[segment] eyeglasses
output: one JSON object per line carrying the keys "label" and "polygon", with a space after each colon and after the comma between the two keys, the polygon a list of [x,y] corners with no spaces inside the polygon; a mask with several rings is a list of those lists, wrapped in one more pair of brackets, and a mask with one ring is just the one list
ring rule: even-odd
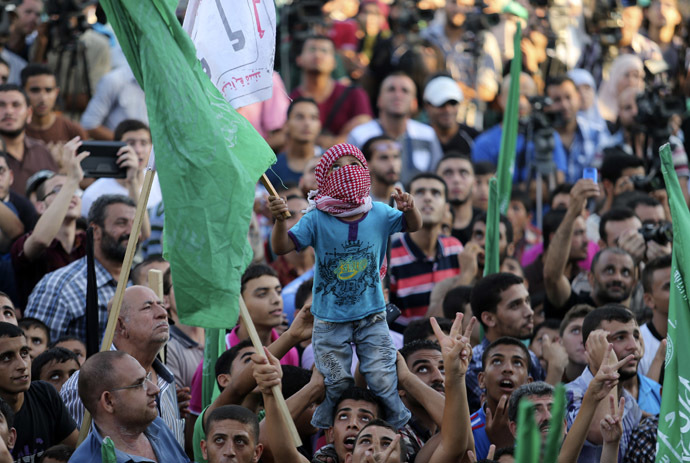
{"label": "eyeglasses", "polygon": [[[63,185],[56,185],[52,190],[45,194],[43,198],[42,197],[42,201],[45,201],[46,198],[53,194],[58,194],[61,190]],[[83,190],[79,188],[74,192],[74,194],[73,195],[78,197],[81,198],[83,194]]]}
{"label": "eyeglasses", "polygon": [[152,372],[149,372],[146,376],[142,382],[132,385],[115,388],[110,389],[110,392],[121,390],[143,388],[144,392],[148,392],[151,387],[155,385],[152,380]]}

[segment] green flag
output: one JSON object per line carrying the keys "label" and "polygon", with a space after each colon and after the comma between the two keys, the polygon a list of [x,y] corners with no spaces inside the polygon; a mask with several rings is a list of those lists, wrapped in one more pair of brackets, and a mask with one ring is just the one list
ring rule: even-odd
{"label": "green flag", "polygon": [[216,378],[215,370],[216,360],[226,351],[225,330],[215,329],[205,329],[205,340],[202,376],[202,409],[211,404],[220,393]]}
{"label": "green flag", "polygon": [[511,62],[510,77],[510,87],[504,115],[497,171],[498,182],[499,208],[500,213],[506,214],[509,204],[511,192],[514,166],[519,114],[520,75],[522,66],[521,35],[521,24],[518,20],[513,46],[514,50],[514,57]]}
{"label": "green flag", "polygon": [[236,112],[209,80],[197,59],[194,46],[174,15],[178,0],[102,0],[102,5],[135,76],[144,91],[165,210],[164,237],[164,255],[170,261],[180,319],[184,324],[215,328],[226,328],[235,325],[239,312],[240,278],[253,256],[247,237],[254,199],[254,188],[261,175],[276,160],[272,150],[246,119]]}
{"label": "green flag", "polygon": [[103,463],[117,463],[117,461],[114,444],[111,438],[106,436],[103,440],[101,448],[101,458]]}
{"label": "green flag", "polygon": [[515,463],[538,463],[540,459],[541,441],[541,434],[536,424],[534,406],[525,396],[520,401],[518,406],[517,425],[517,434],[516,438],[515,459]]}
{"label": "green flag", "polygon": [[558,457],[563,440],[563,430],[566,407],[566,399],[565,386],[561,383],[555,388],[554,397],[554,401],[552,405],[551,412],[550,428],[546,439],[544,455],[542,463],[557,463]]}
{"label": "green flag", "polygon": [[690,241],[685,240],[690,229],[690,213],[684,199],[673,165],[670,146],[666,144],[660,150],[662,166],[674,228],[672,255],[671,282],[668,317],[667,345],[662,399],[657,438],[658,449],[655,460],[660,463],[688,461],[690,457],[690,433],[688,429],[690,418],[690,365],[683,360],[690,350],[690,307],[686,290],[689,282],[687,273],[690,262]]}
{"label": "green flag", "polygon": [[496,177],[492,177],[489,181],[489,197],[488,210],[486,222],[484,271],[483,276],[499,272],[500,264],[499,246],[500,236],[500,226],[499,201],[497,183]]}

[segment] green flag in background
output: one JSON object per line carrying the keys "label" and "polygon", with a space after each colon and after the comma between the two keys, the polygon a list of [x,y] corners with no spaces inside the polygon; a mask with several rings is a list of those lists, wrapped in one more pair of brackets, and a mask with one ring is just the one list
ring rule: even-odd
{"label": "green flag in background", "polygon": [[684,199],[673,165],[670,146],[666,144],[660,150],[662,166],[674,228],[672,255],[671,282],[668,319],[667,345],[662,400],[658,429],[656,462],[663,463],[690,461],[690,364],[681,359],[690,352],[690,307],[686,290],[689,282],[687,274],[690,262],[690,235],[685,234],[690,230],[690,213]]}
{"label": "green flag in background", "polygon": [[515,459],[515,463],[538,463],[540,459],[541,439],[541,434],[536,424],[534,406],[525,396],[520,401],[518,406],[517,425],[517,434],[516,438]]}
{"label": "green flag in background", "polygon": [[240,278],[253,256],[247,237],[254,199],[254,188],[261,175],[276,160],[272,150],[246,119],[237,113],[214,86],[198,62],[194,46],[174,15],[178,0],[102,0],[101,4],[138,82],[144,91],[165,210],[164,237],[164,255],[170,261],[180,319],[184,324],[215,328],[233,327],[237,319],[239,311]]}
{"label": "green flag in background", "polygon": [[519,84],[522,65],[521,37],[521,22],[517,21],[517,30],[514,36],[514,57],[511,63],[510,76],[510,85],[508,97],[503,119],[501,142],[497,169],[499,204],[499,213],[506,214],[509,204],[512,186],[519,115],[519,98],[520,88]]}
{"label": "green flag in background", "polygon": [[565,386],[561,383],[555,388],[554,399],[551,410],[551,414],[550,426],[545,445],[544,456],[541,463],[557,463],[558,457],[563,440],[563,431],[566,406],[566,401]]}
{"label": "green flag in background", "polygon": [[499,246],[500,236],[499,201],[497,183],[496,177],[492,177],[489,182],[489,195],[488,210],[486,222],[484,270],[483,276],[491,274],[498,273],[500,266]]}

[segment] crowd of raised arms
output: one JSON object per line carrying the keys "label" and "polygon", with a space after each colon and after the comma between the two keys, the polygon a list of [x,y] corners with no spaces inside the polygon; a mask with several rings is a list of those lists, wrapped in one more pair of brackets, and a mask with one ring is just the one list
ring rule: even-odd
{"label": "crowd of raised arms", "polygon": [[[210,377],[203,374],[206,332],[179,319],[175,296],[175,270],[163,257],[165,207],[158,178],[154,176],[140,231],[132,230],[152,144],[144,95],[98,1],[8,0],[0,5],[0,462],[276,462],[370,463],[513,462],[520,443],[519,404],[528,400],[542,441],[557,426],[558,463],[643,463],[655,461],[667,336],[673,230],[658,148],[667,143],[687,207],[690,139],[690,2],[676,0],[276,0],[277,40],[272,98],[237,109],[276,152],[277,162],[265,173],[279,194],[273,197],[258,183],[248,236],[254,259],[241,278],[241,294],[265,352],[257,352],[246,325],[229,319],[222,356],[211,356]],[[496,227],[489,220],[489,180],[496,176],[513,62],[520,63],[517,135],[510,202],[499,222],[498,251],[484,244]],[[122,141],[115,159],[121,178],[87,177],[82,166],[91,140]],[[110,350],[87,356],[87,341],[102,339],[119,279],[129,275]],[[92,229],[98,328],[87,328],[87,227]],[[280,387],[303,445],[294,446],[274,387]],[[123,268],[127,243],[139,233],[133,268]],[[149,287],[149,270],[163,273],[163,294]],[[485,274],[484,266],[498,253],[499,272]],[[521,60],[514,57],[514,37],[519,29]],[[559,408],[559,383],[565,385],[565,410]],[[182,22],[188,1],[181,0],[176,13]],[[215,211],[201,198],[191,207]],[[217,387],[214,395],[204,393],[204,382]]]}

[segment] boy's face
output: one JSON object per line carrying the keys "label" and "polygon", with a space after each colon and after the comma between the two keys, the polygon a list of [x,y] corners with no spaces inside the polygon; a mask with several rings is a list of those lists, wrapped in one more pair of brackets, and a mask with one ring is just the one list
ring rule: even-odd
{"label": "boy's face", "polygon": [[527,358],[523,349],[516,345],[503,344],[494,347],[487,356],[486,364],[483,371],[479,373],[478,378],[480,387],[484,388],[488,397],[496,403],[505,395],[509,397],[513,390],[526,383],[531,381],[528,372],[529,358]]}
{"label": "boy's face", "polygon": [[339,158],[335,161],[333,163],[329,169],[328,173],[329,175],[340,168],[346,166],[354,165],[356,166],[363,167],[362,163],[355,157],[350,155],[346,155]]}
{"label": "boy's face", "polygon": [[37,326],[31,326],[33,327],[23,328],[23,329],[28,341],[29,350],[31,358],[34,359],[43,352],[47,349],[48,339],[45,331],[41,328]]}
{"label": "boy's face", "polygon": [[0,337],[0,392],[7,394],[16,394],[24,392],[29,389],[31,380],[31,362],[26,337],[22,336],[15,337]]}
{"label": "boy's face", "polygon": [[79,360],[80,365],[84,363],[86,356],[86,348],[83,342],[75,339],[66,340],[56,344],[55,347],[62,347],[67,349],[71,351],[76,354]]}
{"label": "boy's face", "polygon": [[53,360],[44,365],[40,372],[39,377],[40,380],[46,381],[53,385],[58,392],[60,392],[63,385],[81,366],[76,361],[71,359],[64,362],[57,362],[57,360]]}
{"label": "boy's face", "polygon": [[262,275],[261,277],[250,280],[245,284],[245,288],[242,294],[252,320],[256,326],[267,328],[272,328],[281,324],[283,311],[283,301],[281,296],[282,288],[279,281],[276,277],[269,275]]}
{"label": "boy's face", "polygon": [[587,363],[582,335],[582,326],[584,318],[575,318],[565,327],[561,341],[568,355],[570,361],[579,365],[586,365]]}
{"label": "boy's face", "polygon": [[18,324],[16,316],[14,307],[11,300],[3,296],[0,296],[0,322],[5,322],[10,323],[16,326]]}

